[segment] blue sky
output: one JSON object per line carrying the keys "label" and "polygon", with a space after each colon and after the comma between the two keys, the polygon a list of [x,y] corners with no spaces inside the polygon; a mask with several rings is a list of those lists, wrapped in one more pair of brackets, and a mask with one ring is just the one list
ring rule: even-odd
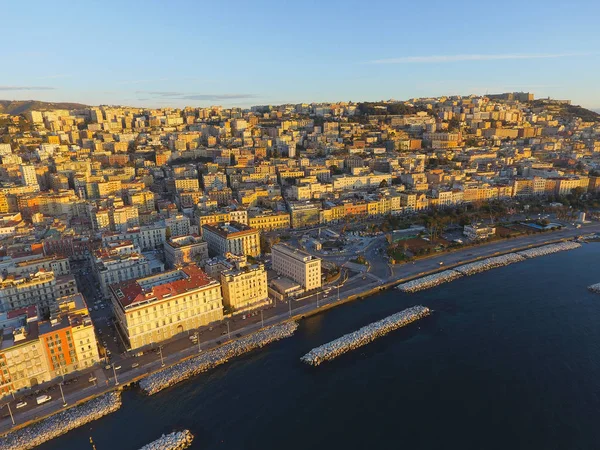
{"label": "blue sky", "polygon": [[600,34],[597,23],[600,12],[600,1],[510,0],[499,2],[430,0],[426,2],[380,1],[261,1],[153,1],[2,1],[0,32],[3,44],[0,75],[0,99],[29,99],[140,106],[184,106],[276,104],[320,101],[405,99],[413,97],[525,90],[545,97],[568,98],[589,108],[600,108]]}

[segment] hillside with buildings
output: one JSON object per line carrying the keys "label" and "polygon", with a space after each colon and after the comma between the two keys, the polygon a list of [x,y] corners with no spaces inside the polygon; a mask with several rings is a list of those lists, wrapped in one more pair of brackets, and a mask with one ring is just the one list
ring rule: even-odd
{"label": "hillside with buildings", "polygon": [[72,110],[84,108],[86,107],[86,105],[68,102],[46,102],[34,100],[21,101],[15,100],[0,100],[0,114],[7,114],[14,115],[23,114],[33,110],[45,111],[57,109],[63,109]]}

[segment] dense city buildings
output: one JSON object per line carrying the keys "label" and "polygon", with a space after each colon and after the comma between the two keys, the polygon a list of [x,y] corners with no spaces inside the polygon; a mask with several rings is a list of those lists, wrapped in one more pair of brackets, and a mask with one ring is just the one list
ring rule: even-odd
{"label": "dense city buildings", "polygon": [[[517,92],[482,96],[449,96],[388,101],[261,105],[246,109],[233,107],[145,108],[109,106],[30,110],[20,115],[0,114],[0,320],[5,325],[0,358],[3,392],[20,389],[96,365],[101,357],[110,359],[110,342],[97,342],[98,326],[114,314],[118,331],[111,341],[125,344],[119,351],[143,348],[238,315],[319,290],[340,275],[342,248],[353,241],[349,233],[387,233],[389,254],[398,260],[469,242],[508,236],[515,231],[496,224],[499,213],[528,215],[530,207],[582,223],[585,216],[575,216],[600,194],[600,115],[564,101],[534,98],[530,93]],[[353,263],[378,264],[387,271],[382,252],[375,257],[367,252]]]}
{"label": "dense city buildings", "polygon": [[2,332],[0,351],[0,391],[7,393],[35,386],[52,379],[94,366],[100,359],[94,328],[85,302],[81,294],[74,294],[57,299],[57,309],[49,320],[41,321],[34,305],[0,314],[0,325]]}

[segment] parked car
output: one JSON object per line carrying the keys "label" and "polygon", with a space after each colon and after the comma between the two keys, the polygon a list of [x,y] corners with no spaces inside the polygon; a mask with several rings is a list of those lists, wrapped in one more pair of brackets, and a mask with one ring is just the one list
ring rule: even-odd
{"label": "parked car", "polygon": [[133,363],[131,366],[131,368],[135,368],[139,366],[139,363],[135,362],[137,363]]}
{"label": "parked car", "polygon": [[27,402],[25,401],[23,401],[18,403],[17,402],[16,407],[17,409],[22,408],[26,406],[27,406]]}

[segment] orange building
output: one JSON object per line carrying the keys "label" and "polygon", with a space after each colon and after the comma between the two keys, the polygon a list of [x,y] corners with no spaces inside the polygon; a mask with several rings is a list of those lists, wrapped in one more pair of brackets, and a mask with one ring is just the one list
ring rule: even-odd
{"label": "orange building", "polygon": [[77,362],[76,352],[69,319],[66,316],[61,319],[53,319],[48,322],[41,323],[39,329],[39,337],[42,343],[47,358],[50,371],[60,375],[63,371],[66,373],[72,370],[71,367]]}

